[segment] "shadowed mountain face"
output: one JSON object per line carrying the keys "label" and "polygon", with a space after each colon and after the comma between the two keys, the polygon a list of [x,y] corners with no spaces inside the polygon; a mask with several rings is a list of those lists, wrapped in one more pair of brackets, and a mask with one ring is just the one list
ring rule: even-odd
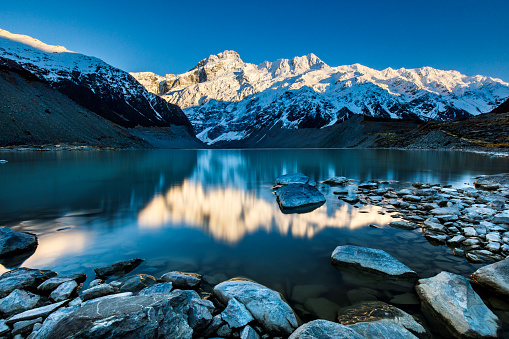
{"label": "shadowed mountain face", "polygon": [[508,113],[509,111],[509,99],[508,99],[499,106],[492,111],[490,112],[493,113]]}
{"label": "shadowed mountain face", "polygon": [[485,76],[467,76],[455,71],[447,71],[426,67],[414,69],[387,69],[379,71],[359,64],[332,67],[327,65],[314,54],[291,59],[282,59],[257,65],[244,62],[235,51],[226,51],[202,60],[191,70],[182,74],[161,76],[148,72],[132,73],[147,89],[167,100],[182,107],[194,126],[198,138],[209,144],[221,144],[231,141],[242,141],[248,139],[260,129],[295,130],[305,128],[324,129],[347,120],[355,114],[378,118],[407,119],[426,121],[445,121],[461,119],[491,111],[509,96],[509,83]]}
{"label": "shadowed mountain face", "polygon": [[4,64],[8,62],[11,66],[0,65],[0,146],[21,145],[62,144],[83,145],[99,147],[136,148],[146,148],[151,146],[141,139],[133,136],[124,129],[99,116],[93,112],[81,106],[58,91],[54,89],[31,73],[20,67],[15,63],[4,60]]}
{"label": "shadowed mountain face", "polygon": [[47,45],[35,39],[25,36],[10,33],[4,30],[0,30],[0,63],[4,65],[13,62],[33,74],[37,77],[46,81],[54,88],[65,94],[82,106],[119,125],[126,127],[142,126],[147,127],[153,126],[166,127],[172,125],[185,126],[191,135],[192,129],[190,122],[178,106],[170,104],[153,94],[148,92],[129,74],[106,63],[99,59],[68,51],[64,47]]}

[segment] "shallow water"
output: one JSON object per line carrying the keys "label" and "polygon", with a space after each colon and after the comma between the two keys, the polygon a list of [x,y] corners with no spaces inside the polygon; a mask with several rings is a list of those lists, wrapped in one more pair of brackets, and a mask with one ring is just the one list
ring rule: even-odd
{"label": "shallow water", "polygon": [[[372,179],[389,180],[394,188],[408,187],[414,182],[450,184],[456,187],[471,185],[476,175],[508,172],[509,159],[469,153],[444,151],[354,150],[307,150],[174,150],[91,152],[5,152],[0,157],[10,162],[0,165],[0,225],[37,234],[40,243],[35,253],[23,262],[3,262],[0,273],[19,266],[56,270],[59,274],[86,273],[90,280],[94,277],[93,268],[136,257],[147,260],[132,273],[147,273],[157,277],[166,271],[177,270],[200,273],[212,285],[231,277],[244,276],[280,291],[303,318],[332,317],[333,309],[373,295],[381,300],[394,302],[414,291],[406,286],[388,285],[339,271],[330,264],[330,255],[337,245],[351,244],[383,249],[416,271],[420,277],[429,277],[444,270],[467,276],[479,267],[453,255],[448,247],[430,245],[418,231],[407,231],[390,228],[391,216],[376,205],[358,209],[340,200],[332,192],[337,189],[319,183],[332,176],[347,176],[357,183]],[[327,203],[309,214],[283,214],[279,208],[271,188],[277,175],[295,172],[306,173],[327,197]],[[405,301],[400,307],[412,312],[419,306]],[[376,224],[380,228],[370,228],[368,224]]]}

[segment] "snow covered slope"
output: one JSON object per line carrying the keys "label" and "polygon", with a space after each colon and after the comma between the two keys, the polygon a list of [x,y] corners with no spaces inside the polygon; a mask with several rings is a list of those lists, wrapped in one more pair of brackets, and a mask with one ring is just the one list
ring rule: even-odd
{"label": "snow covered slope", "polygon": [[488,112],[509,97],[509,83],[486,76],[465,76],[456,71],[445,71],[426,67],[414,69],[397,69],[388,68],[380,71],[358,64],[330,67],[313,54],[256,65],[243,62],[235,51],[226,51],[202,60],[191,70],[183,74],[162,77],[150,72],[132,74],[150,91],[183,108],[200,139],[210,144],[220,141],[243,139],[261,128],[280,124],[282,128],[290,129],[307,127],[318,128],[332,125],[347,118],[353,113],[386,118],[406,118],[426,120],[450,120]]}
{"label": "snow covered slope", "polygon": [[191,124],[179,107],[168,103],[155,95],[146,91],[131,75],[96,58],[72,52],[61,46],[52,46],[25,35],[14,34],[0,29],[0,64],[7,65],[17,65],[46,81],[54,88],[65,94],[78,103],[109,120],[126,127],[140,126],[169,126],[170,124],[187,126],[191,130]]}

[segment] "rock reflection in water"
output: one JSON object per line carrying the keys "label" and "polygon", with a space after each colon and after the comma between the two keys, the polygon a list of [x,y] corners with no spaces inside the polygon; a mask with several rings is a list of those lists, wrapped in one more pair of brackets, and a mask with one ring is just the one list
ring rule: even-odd
{"label": "rock reflection in water", "polygon": [[311,238],[325,228],[342,228],[355,229],[366,226],[371,223],[382,225],[388,224],[391,220],[391,216],[378,214],[380,207],[374,206],[366,206],[360,209],[344,204],[334,211],[330,206],[325,205],[312,212],[303,214],[283,214],[278,207],[275,197],[272,201],[268,201],[252,192],[230,187],[205,189],[201,184],[186,180],[181,186],[171,188],[163,195],[156,195],[138,215],[138,226],[143,229],[158,229],[164,227],[180,227],[184,225],[189,227],[200,228],[212,235],[214,239],[232,243],[238,242],[246,235],[262,230],[266,232],[276,231],[283,235],[302,238]]}

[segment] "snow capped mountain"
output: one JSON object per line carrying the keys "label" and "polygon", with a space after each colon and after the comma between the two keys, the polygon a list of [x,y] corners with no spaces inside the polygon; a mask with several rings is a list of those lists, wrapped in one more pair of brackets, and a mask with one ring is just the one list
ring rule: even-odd
{"label": "snow capped mountain", "polygon": [[282,59],[257,65],[243,62],[238,53],[231,51],[226,51],[202,60],[191,70],[182,74],[161,76],[148,72],[131,74],[150,91],[157,94],[169,102],[181,106],[191,122],[199,139],[210,144],[222,141],[243,139],[261,128],[277,125],[288,129],[309,127],[318,128],[329,126],[348,118],[352,113],[378,117],[399,119],[404,118],[428,120],[450,120],[488,112],[495,108],[509,96],[509,83],[486,76],[466,76],[456,71],[445,71],[427,67],[412,69],[397,69],[388,68],[380,71],[358,64],[330,67],[313,54],[291,59]]}
{"label": "snow capped mountain", "polygon": [[191,130],[190,122],[178,106],[168,103],[152,93],[147,92],[143,86],[127,73],[108,64],[97,58],[92,57],[69,51],[65,47],[48,45],[38,40],[25,35],[14,34],[4,30],[0,29],[0,64],[17,65],[46,81],[52,86],[86,108],[122,126],[131,127],[139,125],[146,126],[169,126],[170,124],[187,126]]}

